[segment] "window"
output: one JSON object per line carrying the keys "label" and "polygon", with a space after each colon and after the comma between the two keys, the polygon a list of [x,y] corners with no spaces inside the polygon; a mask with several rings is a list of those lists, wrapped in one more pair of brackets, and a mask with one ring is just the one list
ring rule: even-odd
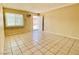
{"label": "window", "polygon": [[6,27],[15,27],[24,26],[24,22],[23,15],[19,14],[11,13],[5,13],[5,18],[6,22],[4,23],[6,23]]}

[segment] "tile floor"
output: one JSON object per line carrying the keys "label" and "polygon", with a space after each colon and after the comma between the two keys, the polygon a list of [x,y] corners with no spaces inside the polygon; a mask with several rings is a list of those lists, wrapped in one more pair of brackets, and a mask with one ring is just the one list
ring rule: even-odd
{"label": "tile floor", "polygon": [[73,39],[65,37],[55,35],[43,32],[37,31],[33,31],[33,33],[27,33],[16,35],[14,35],[6,37],[5,42],[4,56],[5,55],[79,55],[79,40],[75,39]]}

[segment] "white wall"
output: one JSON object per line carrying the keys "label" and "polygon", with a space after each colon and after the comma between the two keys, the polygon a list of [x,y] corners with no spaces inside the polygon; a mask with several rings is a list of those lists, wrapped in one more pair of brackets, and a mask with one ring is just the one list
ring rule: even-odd
{"label": "white wall", "polygon": [[4,30],[3,17],[3,10],[1,6],[0,7],[0,54],[3,54],[4,46]]}

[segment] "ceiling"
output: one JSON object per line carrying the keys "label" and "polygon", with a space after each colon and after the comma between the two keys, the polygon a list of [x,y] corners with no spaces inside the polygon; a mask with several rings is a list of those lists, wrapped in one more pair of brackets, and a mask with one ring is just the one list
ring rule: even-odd
{"label": "ceiling", "polygon": [[43,13],[51,10],[65,6],[71,5],[71,3],[2,3],[1,5],[5,7],[17,9],[30,11],[36,13]]}

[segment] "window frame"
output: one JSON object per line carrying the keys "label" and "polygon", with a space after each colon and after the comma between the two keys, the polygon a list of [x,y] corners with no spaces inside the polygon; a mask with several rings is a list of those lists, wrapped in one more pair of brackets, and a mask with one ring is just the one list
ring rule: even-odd
{"label": "window frame", "polygon": [[[5,12],[4,14],[4,18],[5,22],[4,20],[5,26],[4,24],[5,28],[20,28],[24,27],[25,24],[24,19],[24,15],[19,13],[7,12]],[[6,15],[5,14],[7,13],[18,14],[23,16],[23,25],[21,26],[17,26],[16,23],[16,18],[15,21],[15,25],[13,26],[6,26]]]}

